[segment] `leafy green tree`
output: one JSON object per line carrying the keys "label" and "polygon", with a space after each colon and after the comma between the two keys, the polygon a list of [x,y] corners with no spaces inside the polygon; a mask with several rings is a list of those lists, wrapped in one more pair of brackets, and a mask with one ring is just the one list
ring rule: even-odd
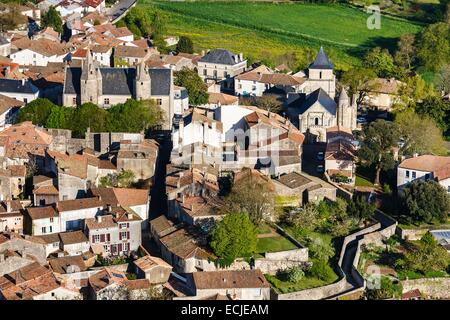
{"label": "leafy green tree", "polygon": [[71,123],[72,123],[71,129],[73,132],[74,136],[83,137],[89,126],[92,132],[102,132],[106,131],[106,126],[107,110],[103,109],[92,103],[86,103],[76,108],[76,109],[73,115]]}
{"label": "leafy green tree", "polygon": [[287,280],[290,282],[297,283],[303,279],[305,275],[304,271],[299,267],[297,266],[293,266],[295,267],[292,267],[286,271]]}
{"label": "leafy green tree", "polygon": [[74,108],[69,108],[58,106],[54,106],[46,120],[45,125],[46,128],[51,128],[70,129],[71,127],[71,122],[73,115],[76,111],[76,109]]}
{"label": "leafy green tree", "polygon": [[375,213],[376,207],[373,203],[369,203],[368,198],[362,195],[354,195],[351,202],[349,202],[347,210],[349,215],[358,218],[360,222],[367,219],[372,217]]}
{"label": "leafy green tree", "polygon": [[319,212],[315,204],[306,204],[304,207],[290,212],[289,221],[291,225],[297,228],[301,228],[309,230],[313,230],[318,226],[320,217],[319,216]]}
{"label": "leafy green tree", "polygon": [[315,260],[317,261],[313,261],[313,263],[308,273],[312,276],[324,281],[328,282],[334,279],[336,275],[335,274],[335,273],[328,262],[329,261],[321,260]]}
{"label": "leafy green tree", "polygon": [[381,170],[388,170],[393,168],[395,164],[393,150],[394,147],[396,147],[399,140],[399,132],[395,123],[394,123],[379,119],[367,125],[364,129],[361,136],[361,146],[358,152],[358,157],[360,158],[364,165],[375,165],[375,179],[374,184],[379,185],[380,183],[380,176]]}
{"label": "leafy green tree", "polygon": [[255,225],[259,225],[265,217],[273,215],[274,211],[274,200],[275,196],[273,186],[270,181],[258,177],[253,175],[250,169],[244,168],[241,173],[243,176],[239,181],[235,182],[230,193],[225,199],[225,204],[223,208],[224,212],[230,213],[233,212],[243,212],[248,214],[251,220]]}
{"label": "leafy green tree", "polygon": [[441,130],[432,119],[427,116],[421,116],[410,110],[396,114],[395,118],[395,122],[397,125],[404,143],[400,150],[402,154],[411,156],[415,153],[422,154],[446,154],[447,152],[444,139],[443,139]]}
{"label": "leafy green tree", "polygon": [[130,170],[122,170],[118,173],[113,173],[103,177],[100,180],[100,185],[103,187],[111,187],[128,188],[133,186],[133,183],[135,179],[135,174]]}
{"label": "leafy green tree", "polygon": [[63,33],[63,22],[60,13],[52,6],[50,6],[50,7],[46,13],[41,17],[41,24],[43,28],[50,27],[51,27],[57,32],[61,34]]}
{"label": "leafy green tree", "polygon": [[304,241],[309,251],[311,257],[316,260],[327,261],[335,255],[335,250],[331,243],[327,242],[319,236],[314,235],[310,235],[305,237]]}
{"label": "leafy green tree", "polygon": [[421,239],[418,244],[413,245],[413,249],[405,253],[403,258],[399,260],[399,263],[403,269],[408,269],[425,274],[428,272],[433,272],[446,271],[450,262],[450,257],[446,250],[438,243],[431,233],[427,232]]}
{"label": "leafy green tree", "polygon": [[380,288],[367,288],[365,294],[368,300],[379,300],[395,298],[399,298],[402,293],[402,287],[401,283],[395,283],[388,277],[382,276],[380,280]]}
{"label": "leafy green tree", "polygon": [[230,264],[238,257],[247,257],[255,252],[258,239],[256,229],[246,213],[232,213],[225,216],[223,220],[219,222],[213,232],[210,245],[216,255],[224,261],[225,263]]}
{"label": "leafy green tree", "polygon": [[119,27],[125,26],[134,34],[136,38],[147,37],[151,34],[151,26],[152,22],[151,15],[148,13],[154,10],[151,6],[149,9],[137,6],[131,9],[124,18],[125,19],[118,21],[121,22],[116,25]]}
{"label": "leafy green tree", "polygon": [[45,126],[47,119],[57,105],[53,104],[50,100],[41,98],[39,98],[34,100],[29,103],[24,107],[20,109],[17,119],[17,122],[32,121],[34,125]]}
{"label": "leafy green tree", "polygon": [[438,71],[441,67],[450,62],[450,26],[445,23],[438,23],[427,26],[419,33],[417,41],[417,55],[420,61],[421,65],[425,66],[429,70],[434,71]]}
{"label": "leafy green tree", "polygon": [[194,51],[192,39],[186,36],[181,36],[176,46],[176,51],[179,52],[187,53],[192,54]]}
{"label": "leafy green tree", "polygon": [[130,99],[123,104],[118,104],[112,107],[108,111],[107,122],[106,126],[108,131],[115,132],[140,132],[147,129],[161,124],[164,119],[164,115],[162,109],[158,106],[154,100],[146,100],[138,101]]}
{"label": "leafy green tree", "polygon": [[433,87],[426,83],[424,79],[419,75],[415,75],[407,78],[403,84],[398,88],[398,94],[401,102],[397,102],[393,107],[395,111],[402,111],[409,108],[414,108],[417,104],[422,102],[423,100],[431,95],[435,95]]}
{"label": "leafy green tree", "polygon": [[376,47],[367,53],[364,59],[364,65],[368,68],[374,70],[377,75],[384,78],[389,78],[395,75],[396,70],[393,58],[387,49],[381,49],[380,47]]}
{"label": "leafy green tree", "polygon": [[153,14],[153,18],[151,24],[152,38],[157,47],[165,46],[164,39],[164,34],[166,33],[166,29],[167,17],[163,12],[159,10],[155,10]]}
{"label": "leafy green tree", "polygon": [[188,90],[189,100],[190,104],[195,105],[200,105],[208,103],[209,94],[208,94],[206,85],[196,71],[191,70],[185,67],[183,69],[175,73],[175,85],[184,87]]}
{"label": "leafy green tree", "polygon": [[416,111],[419,115],[431,117],[441,129],[446,133],[450,128],[450,102],[446,102],[438,96],[429,96],[424,99],[422,103],[419,103],[416,107]]}
{"label": "leafy green tree", "polygon": [[410,220],[417,222],[422,222],[431,223],[434,221],[446,222],[450,208],[450,197],[445,189],[438,183],[432,180],[427,181],[419,180],[413,182],[406,186],[401,195],[402,204]]}
{"label": "leafy green tree", "polygon": [[377,76],[375,72],[371,69],[360,67],[356,67],[351,69],[344,73],[341,80],[349,89],[349,95],[357,95],[357,103],[359,104],[363,102],[368,93],[377,89],[378,85],[374,80]]}

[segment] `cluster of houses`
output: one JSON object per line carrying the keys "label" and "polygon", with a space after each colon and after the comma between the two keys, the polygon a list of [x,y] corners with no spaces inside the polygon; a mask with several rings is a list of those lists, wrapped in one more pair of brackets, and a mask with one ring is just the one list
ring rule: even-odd
{"label": "cluster of houses", "polygon": [[[41,299],[148,299],[168,293],[176,299],[270,299],[270,286],[264,276],[301,264],[308,263],[308,249],[295,242],[295,249],[284,252],[268,252],[251,262],[240,260],[227,267],[216,264],[217,258],[208,244],[208,234],[223,217],[223,199],[220,180],[227,176],[234,184],[249,176],[267,183],[279,197],[290,200],[286,205],[297,206],[326,199],[335,201],[340,184],[355,184],[357,146],[353,132],[358,129],[356,99],[336,83],[333,64],[322,47],[307,69],[294,73],[284,64],[273,69],[261,64],[249,66],[244,56],[224,49],[207,50],[197,54],[161,54],[150,39],[138,39],[125,27],[114,26],[106,12],[105,0],[42,0],[35,6],[20,7],[21,14],[38,23],[42,14],[51,6],[60,12],[70,36],[66,40],[51,27],[28,34],[18,29],[0,34],[0,299],[10,300]],[[107,108],[130,99],[142,100],[153,99],[165,113],[163,129],[169,131],[172,144],[169,163],[159,162],[160,144],[141,133],[98,132],[87,131],[84,138],[73,138],[70,130],[41,128],[30,122],[15,123],[18,109],[40,97],[47,98],[60,105],[76,107],[88,101]],[[403,160],[399,165],[397,181],[399,188],[416,179],[434,179],[450,192],[450,157],[423,155]],[[185,68],[195,70],[207,85],[209,96],[207,104],[191,107],[187,89],[174,85],[174,72]],[[367,95],[365,104],[388,110],[395,102],[401,83],[392,79],[375,79],[377,89]],[[164,175],[165,193],[155,201],[167,201],[167,211],[151,216],[150,201],[158,169]],[[283,104],[282,112],[274,112],[240,103],[242,98],[259,99],[272,94]],[[116,182],[125,171],[133,177],[125,187]],[[305,153],[305,145],[321,147],[312,153]],[[315,162],[313,173],[305,173],[304,168]],[[177,40],[169,37],[169,46]]]}

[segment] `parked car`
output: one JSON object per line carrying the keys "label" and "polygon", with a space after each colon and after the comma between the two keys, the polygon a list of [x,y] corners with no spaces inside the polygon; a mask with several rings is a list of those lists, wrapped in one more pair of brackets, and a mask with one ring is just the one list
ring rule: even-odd
{"label": "parked car", "polygon": [[368,122],[366,118],[362,116],[358,116],[360,117],[357,117],[357,123],[364,124],[366,124]]}

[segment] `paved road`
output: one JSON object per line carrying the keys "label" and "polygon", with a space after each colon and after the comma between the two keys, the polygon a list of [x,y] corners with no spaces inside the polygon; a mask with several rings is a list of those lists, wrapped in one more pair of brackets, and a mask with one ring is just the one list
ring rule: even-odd
{"label": "paved road", "polygon": [[115,22],[120,19],[123,14],[138,1],[136,0],[121,0],[120,2],[116,4],[107,11],[107,14],[110,20],[110,21]]}

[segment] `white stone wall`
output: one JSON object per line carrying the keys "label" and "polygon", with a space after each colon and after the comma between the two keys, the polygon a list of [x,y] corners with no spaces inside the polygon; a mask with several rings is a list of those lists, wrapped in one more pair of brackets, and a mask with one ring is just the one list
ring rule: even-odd
{"label": "white stone wall", "polygon": [[[59,217],[55,217],[51,218],[47,218],[39,219],[32,220],[32,235],[36,235],[34,236],[49,234],[57,233],[61,232],[60,227]],[[46,228],[44,233],[42,228]],[[50,220],[53,219],[53,221]]]}
{"label": "white stone wall", "polygon": [[266,89],[266,85],[267,84],[256,81],[244,80],[236,79],[235,77],[235,84],[234,86],[236,95],[241,95],[245,96],[248,95],[255,96],[259,97],[263,95],[263,94]]}
{"label": "white stone wall", "polygon": [[62,63],[65,55],[60,55],[46,56],[28,49],[25,49],[12,54],[10,56],[14,63],[21,65],[46,66],[50,62],[58,62]]}

